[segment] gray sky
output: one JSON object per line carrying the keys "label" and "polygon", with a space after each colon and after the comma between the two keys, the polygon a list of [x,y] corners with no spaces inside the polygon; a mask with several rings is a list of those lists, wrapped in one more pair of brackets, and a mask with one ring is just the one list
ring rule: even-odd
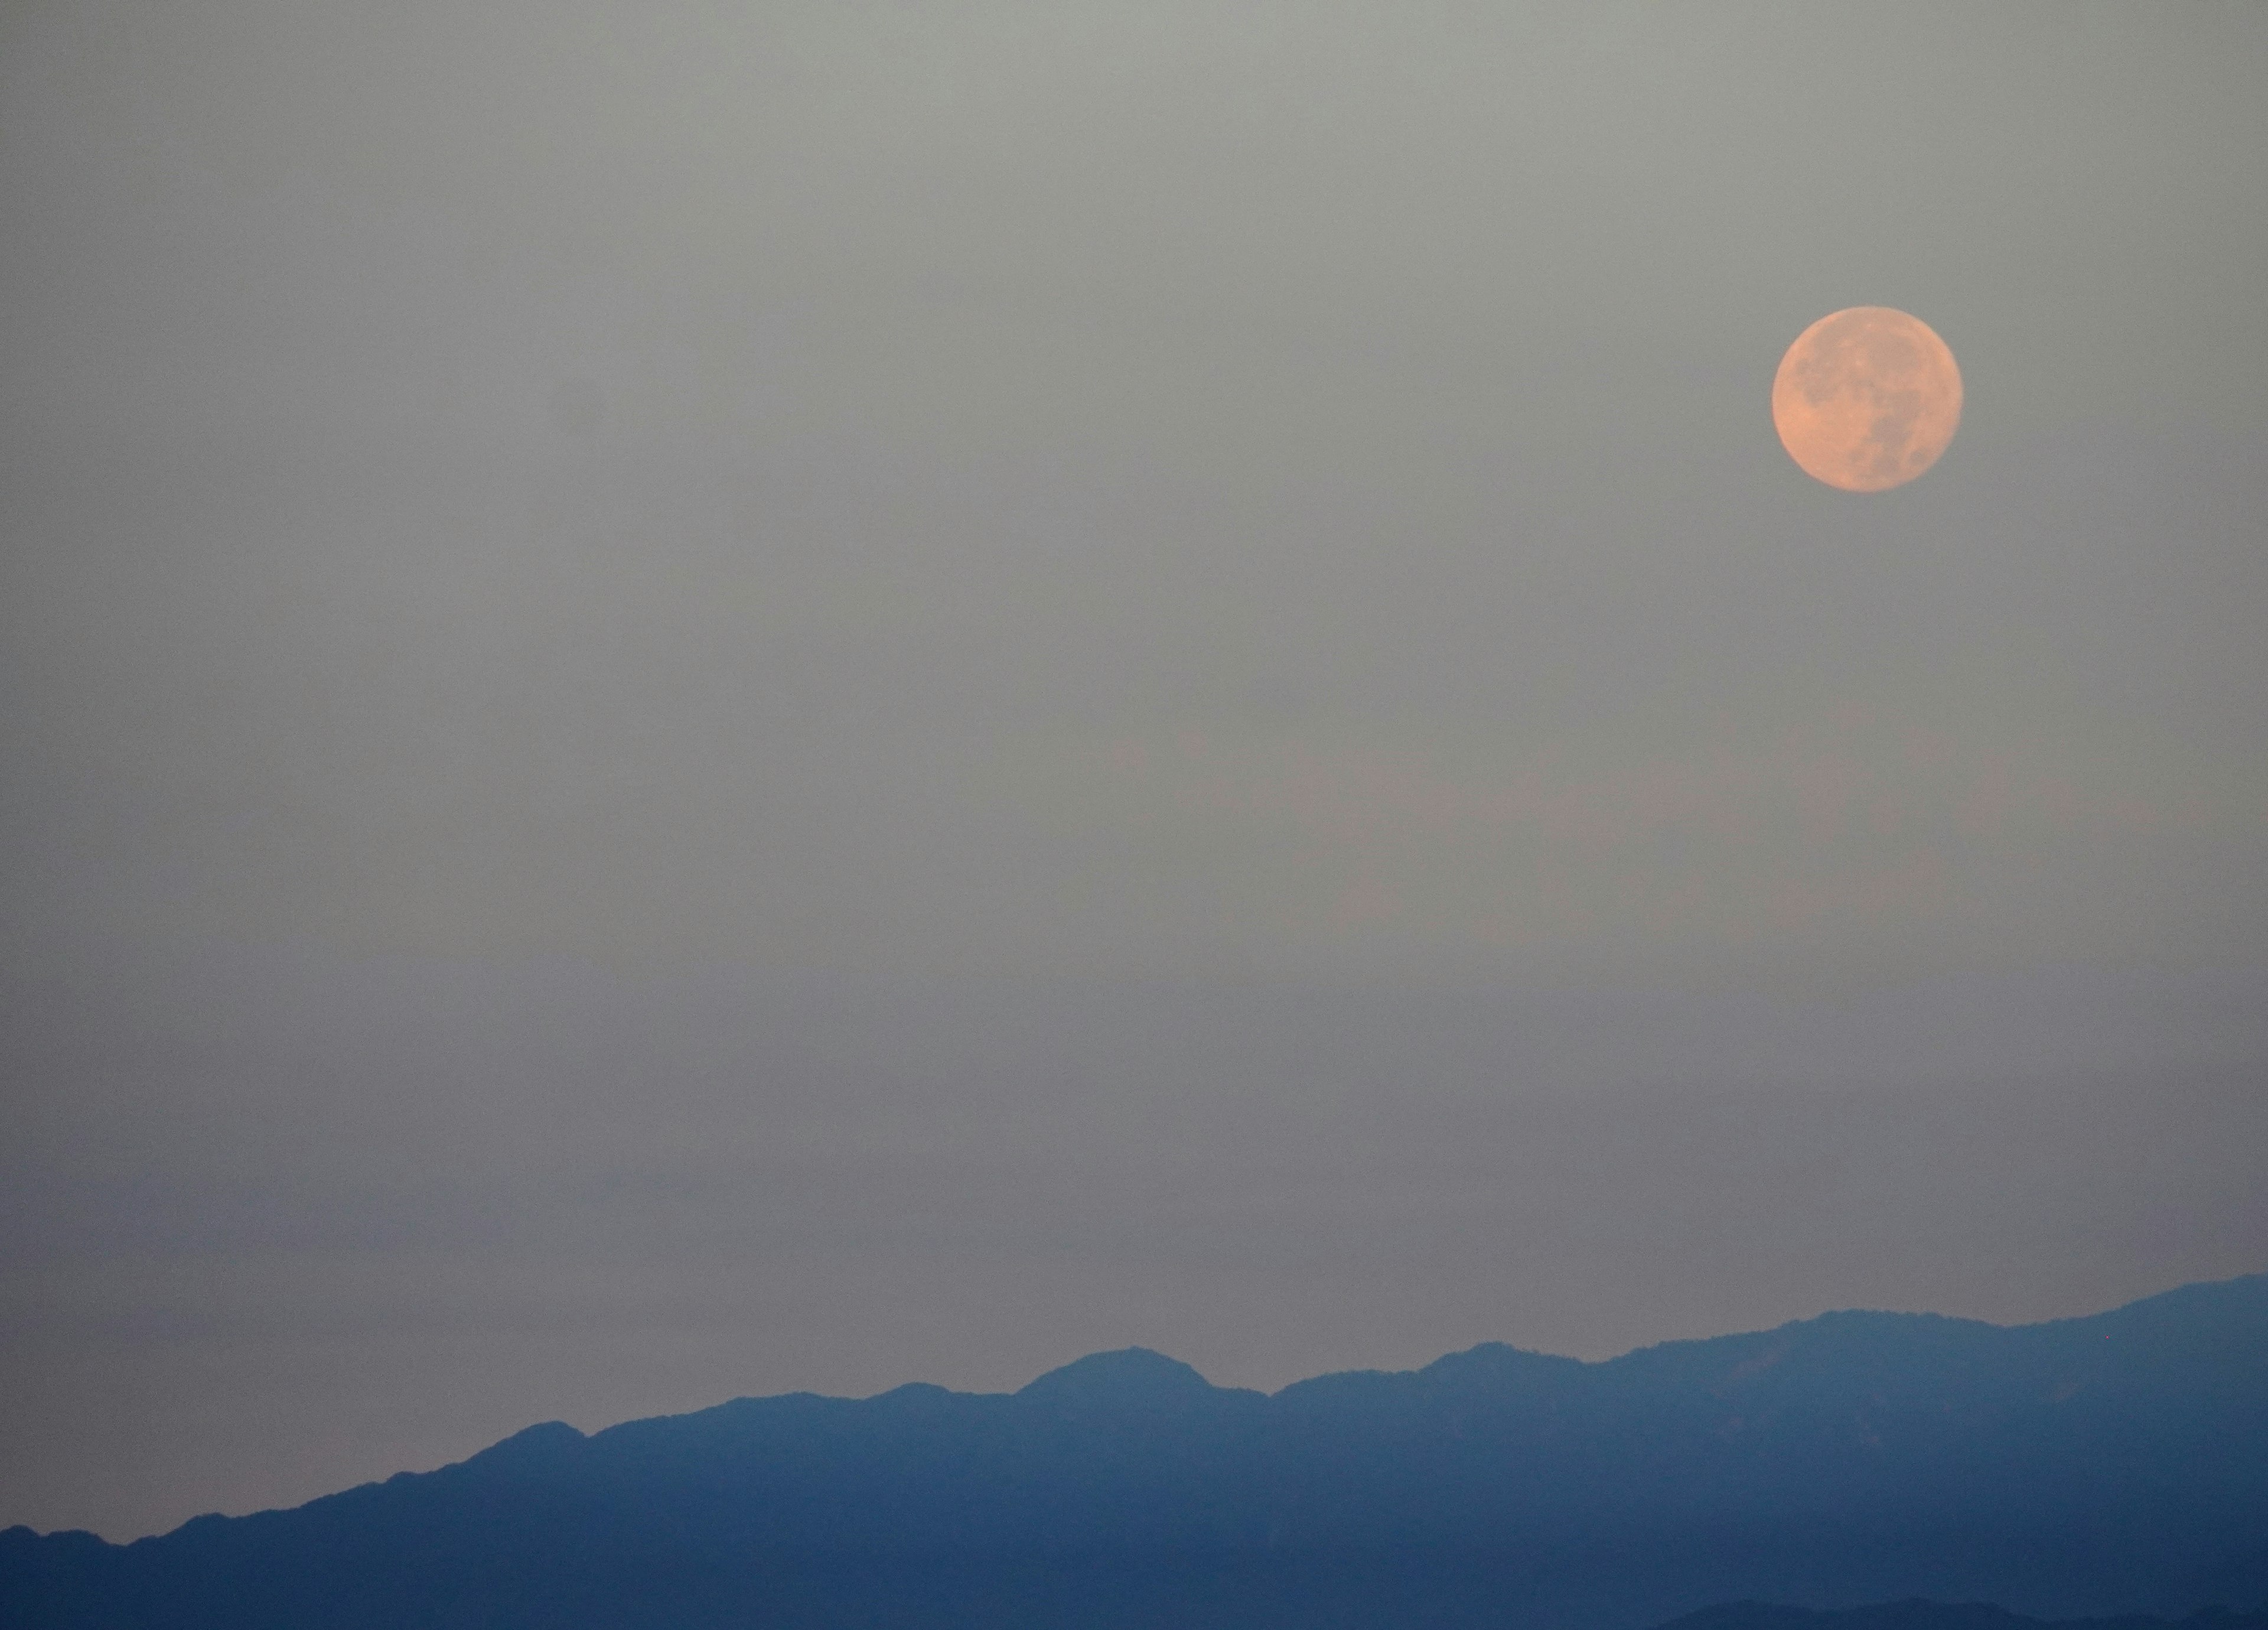
{"label": "gray sky", "polygon": [[[2268,1265],[2268,11],[2257,5],[1727,6],[403,4],[23,2],[0,9],[0,1520],[131,1535],[451,1458],[549,1415],[585,1425],[792,1387],[1009,1386],[1089,1349],[1139,1341],[1258,1386],[1498,1339],[1587,1355],[1862,1304],[2030,1319]],[[1960,436],[1920,483],[1859,498],[1808,482],[1773,439],[1766,394],[1782,349],[1816,316],[1856,303],[1911,310],[1953,346],[1969,391]]]}

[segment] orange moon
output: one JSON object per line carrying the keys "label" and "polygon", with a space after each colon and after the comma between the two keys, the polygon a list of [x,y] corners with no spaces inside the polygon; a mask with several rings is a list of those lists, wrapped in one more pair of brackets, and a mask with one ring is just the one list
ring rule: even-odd
{"label": "orange moon", "polygon": [[1925,473],[1945,450],[1958,427],[1963,387],[1953,354],[1943,340],[1924,321],[1894,308],[1857,306],[1822,317],[1800,334],[1779,364],[1771,395],[1773,422],[1786,452],[1807,474],[1830,486],[1853,492],[1878,491],[1904,483]]}

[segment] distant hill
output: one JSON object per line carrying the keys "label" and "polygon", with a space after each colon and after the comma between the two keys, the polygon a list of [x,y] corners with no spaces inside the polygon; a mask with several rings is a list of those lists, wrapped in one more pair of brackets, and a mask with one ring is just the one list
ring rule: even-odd
{"label": "distant hill", "polygon": [[2268,1630],[2268,1603],[2251,1613],[2235,1613],[2225,1608],[2206,1609],[2175,1621],[2145,1615],[2051,1621],[2024,1617],[1994,1605],[1910,1600],[1840,1610],[1818,1610],[1749,1602],[1717,1605],[1680,1618],[1660,1630]]}
{"label": "distant hill", "polygon": [[[966,1395],[916,1384],[860,1402],[792,1394],[581,1434],[560,1423],[534,1427],[458,1464],[244,1518],[199,1517],[168,1535],[118,1547],[85,1534],[0,1533],[0,1623],[14,1630],[351,1630],[401,1626],[688,1630],[699,1626],[1031,1627],[1491,1626],[1639,1630],[1712,1602],[1988,1601],[2040,1617],[2188,1612],[2268,1599],[2268,1274],[2182,1289],[2096,1317],[2010,1329],[1932,1316],[1843,1312],[1752,1334],[1662,1345],[1595,1365],[1485,1345],[1412,1372],[1330,1375],[1268,1394],[1214,1388],[1189,1367],[1139,1348],[1085,1358],[1011,1395]],[[2011,1615],[1911,1602],[1824,1618],[1786,1608],[1716,1606],[1679,1630],[2025,1630]]]}

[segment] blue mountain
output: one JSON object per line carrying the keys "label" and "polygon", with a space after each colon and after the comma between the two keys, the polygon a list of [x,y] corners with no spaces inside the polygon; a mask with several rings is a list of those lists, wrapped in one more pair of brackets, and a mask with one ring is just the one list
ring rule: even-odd
{"label": "blue mountain", "polygon": [[[2095,1317],[2011,1328],[1926,1315],[1842,1312],[1751,1334],[1664,1345],[1593,1364],[1486,1344],[1412,1372],[1327,1375],[1270,1394],[1213,1387],[1189,1366],[1140,1348],[1086,1357],[1005,1396],[910,1385],[864,1401],[791,1394],[583,1433],[558,1422],[531,1427],[460,1464],[242,1518],[199,1517],[166,1535],[117,1546],[85,1533],[0,1532],[0,1623],[15,1630],[335,1630],[411,1626],[570,1630],[1110,1626],[1537,1626],[1631,1630],[1723,1602],[1989,1601],[2032,1616],[2176,1614],[2268,1599],[2268,1274],[2181,1289]],[[1722,1619],[1690,1630],[1752,1630]]]}

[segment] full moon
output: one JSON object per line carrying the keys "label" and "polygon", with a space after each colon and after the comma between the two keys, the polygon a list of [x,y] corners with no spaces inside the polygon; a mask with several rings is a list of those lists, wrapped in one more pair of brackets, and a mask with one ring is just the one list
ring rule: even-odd
{"label": "full moon", "polygon": [[1828,485],[1856,493],[1882,490],[1914,479],[1933,465],[1956,432],[1962,402],[1962,384],[1952,351],[1929,326],[1906,313],[1886,307],[1857,306],[1822,317],[1800,334],[1779,364],[1771,391],[1772,419],[1786,450],[1805,472]]}

